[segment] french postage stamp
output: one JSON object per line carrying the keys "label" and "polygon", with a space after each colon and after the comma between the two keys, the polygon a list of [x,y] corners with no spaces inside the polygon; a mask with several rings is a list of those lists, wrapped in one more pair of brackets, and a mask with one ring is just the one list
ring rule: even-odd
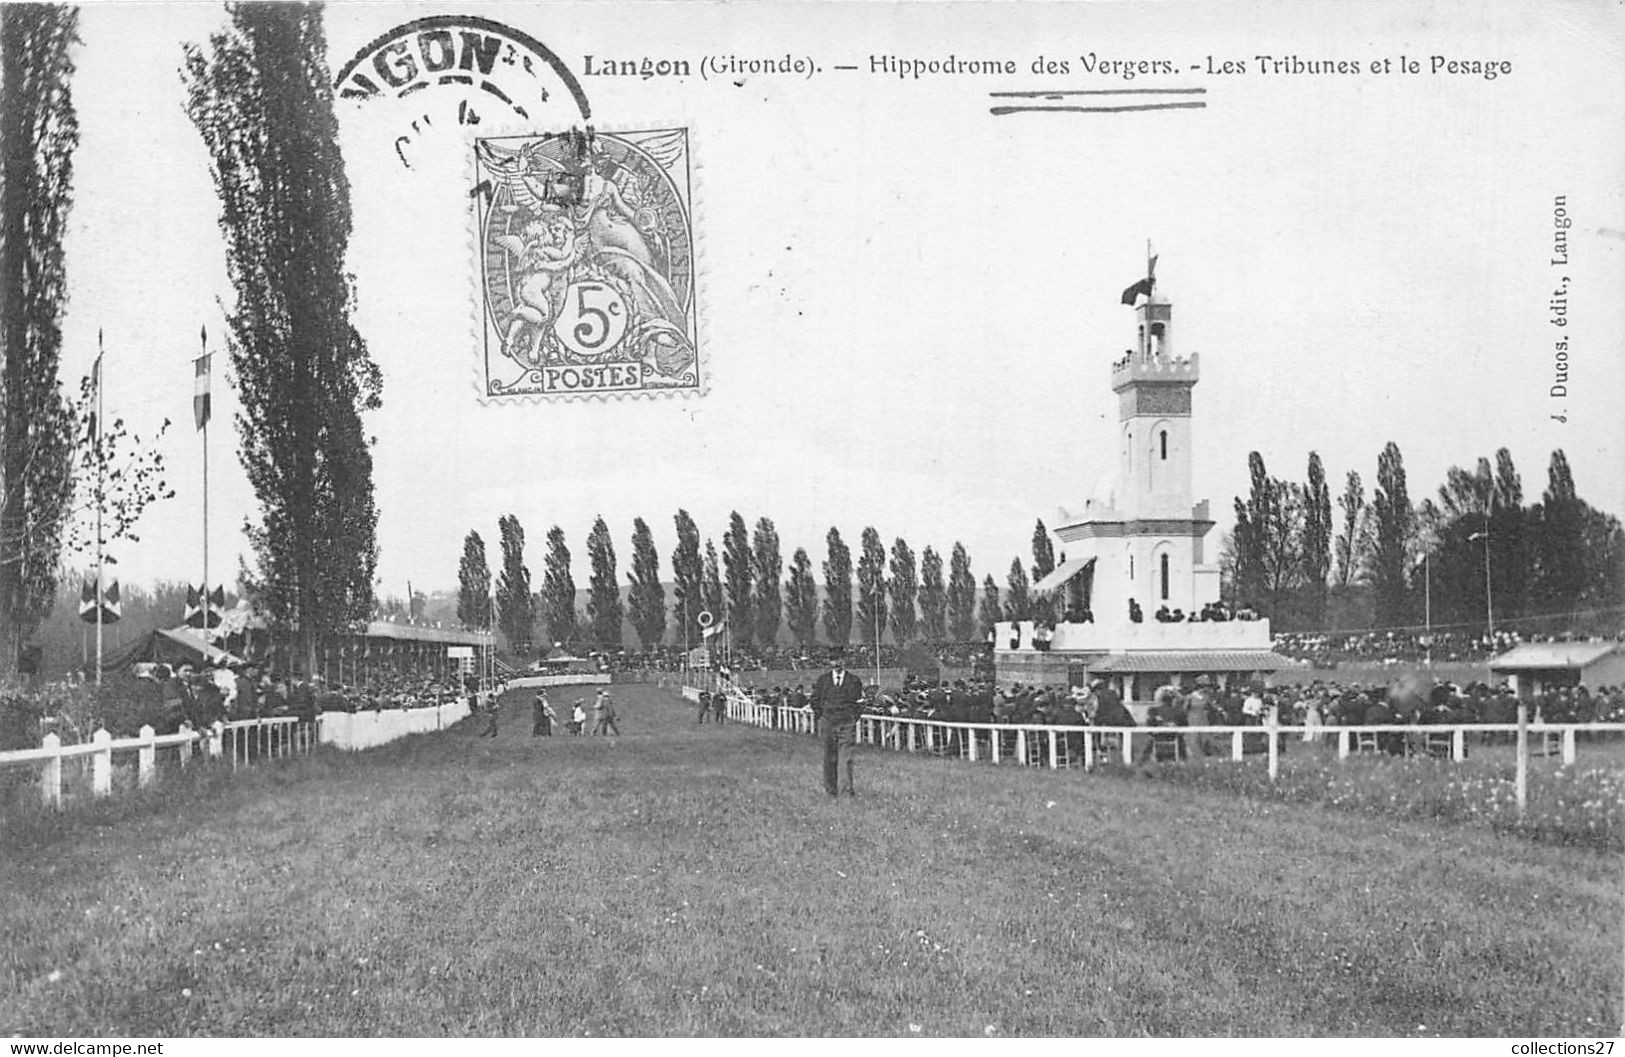
{"label": "french postage stamp", "polygon": [[686,128],[619,132],[578,132],[478,137],[473,139],[482,380],[484,398],[569,398],[600,395],[700,392],[703,382],[697,306],[689,140]]}

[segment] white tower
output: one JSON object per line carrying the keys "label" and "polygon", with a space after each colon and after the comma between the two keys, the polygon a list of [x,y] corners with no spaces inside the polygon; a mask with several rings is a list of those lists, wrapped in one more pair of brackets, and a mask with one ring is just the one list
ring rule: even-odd
{"label": "white tower", "polygon": [[1199,375],[1197,355],[1180,358],[1174,352],[1171,300],[1155,284],[1136,308],[1136,346],[1112,366],[1112,387],[1119,399],[1118,469],[1089,502],[1084,519],[1056,530],[1070,553],[1094,558],[1089,605],[1097,620],[1113,623],[1128,620],[1130,599],[1136,601],[1146,621],[1162,606],[1192,614],[1219,597],[1218,569],[1207,564],[1203,541],[1213,525],[1206,501],[1195,503],[1192,494],[1192,397]]}

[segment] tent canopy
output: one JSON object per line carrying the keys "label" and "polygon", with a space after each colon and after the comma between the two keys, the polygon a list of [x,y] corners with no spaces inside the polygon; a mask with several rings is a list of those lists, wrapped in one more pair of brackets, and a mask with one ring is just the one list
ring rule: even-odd
{"label": "tent canopy", "polygon": [[1492,659],[1490,666],[1492,671],[1584,669],[1615,650],[1621,648],[1621,642],[1562,642],[1521,644]]}
{"label": "tent canopy", "polygon": [[1076,576],[1094,564],[1095,557],[1067,560],[1035,584],[1030,590],[1035,594],[1046,594],[1063,587]]}
{"label": "tent canopy", "polygon": [[1226,650],[1222,651],[1147,651],[1110,655],[1088,665],[1089,671],[1098,673],[1159,672],[1186,673],[1221,672],[1274,671],[1292,668],[1294,663],[1270,650]]}
{"label": "tent canopy", "polygon": [[154,629],[113,655],[104,659],[103,668],[107,670],[128,669],[141,662],[163,663],[173,665],[184,663],[217,665],[223,662],[228,665],[241,664],[241,659],[204,641],[189,627],[184,626],[174,629]]}

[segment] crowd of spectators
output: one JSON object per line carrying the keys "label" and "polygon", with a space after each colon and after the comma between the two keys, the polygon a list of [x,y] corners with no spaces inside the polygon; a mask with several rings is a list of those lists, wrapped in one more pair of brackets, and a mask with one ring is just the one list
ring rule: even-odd
{"label": "crowd of spectators", "polygon": [[69,744],[85,740],[99,727],[118,738],[135,736],[144,725],[160,735],[176,733],[183,723],[198,731],[222,721],[291,716],[311,721],[321,712],[350,712],[416,708],[442,704],[476,691],[477,679],[439,673],[405,672],[372,673],[365,687],[328,683],[320,674],[306,680],[250,663],[233,668],[185,663],[140,663],[130,671],[106,673],[101,687],[78,679],[0,694],[4,748],[36,747],[45,734],[55,733]]}
{"label": "crowd of spectators", "polygon": [[[718,646],[713,655],[717,665],[725,665],[734,672],[807,671],[813,676],[828,669],[837,651],[855,668],[869,668],[875,665],[874,650],[867,645],[857,644],[837,649],[828,646],[798,647],[781,646],[763,647]],[[879,662],[882,668],[903,667],[923,654],[943,667],[968,669],[980,666],[991,670],[991,643],[971,642],[913,646],[906,649],[889,644],[881,644]],[[587,655],[601,672],[680,671],[687,667],[686,652],[679,647],[663,647],[652,650],[593,651]]]}
{"label": "crowd of spectators", "polygon": [[[880,692],[869,686],[865,712],[871,715],[974,724],[1100,728],[1147,727],[1175,735],[1179,757],[1228,753],[1230,747],[1204,734],[1179,734],[1178,727],[1264,727],[1273,717],[1280,726],[1307,728],[1302,740],[1313,740],[1317,728],[1411,725],[1511,724],[1516,721],[1519,700],[1507,686],[1493,687],[1484,682],[1376,685],[1341,685],[1320,680],[1267,687],[1257,681],[1221,684],[1204,675],[1190,682],[1158,688],[1143,722],[1137,720],[1116,691],[1101,680],[1067,689],[1018,685],[1001,690],[985,680],[907,681],[900,693]],[[1590,689],[1578,686],[1550,689],[1531,698],[1529,720],[1538,723],[1625,722],[1625,686]],[[809,684],[740,690],[757,704],[808,711]],[[1419,743],[1396,731],[1377,736],[1381,750],[1396,753],[1415,750]],[[1264,751],[1267,734],[1247,735],[1245,752]],[[1153,748],[1149,739],[1141,753],[1149,755]]]}
{"label": "crowd of spectators", "polygon": [[1505,629],[1480,634],[1458,631],[1436,631],[1431,634],[1415,629],[1345,633],[1278,633],[1273,636],[1273,649],[1284,656],[1308,662],[1317,668],[1335,668],[1340,661],[1372,661],[1393,664],[1431,660],[1438,662],[1485,662],[1521,643],[1538,642],[1599,641],[1576,635],[1545,635]]}

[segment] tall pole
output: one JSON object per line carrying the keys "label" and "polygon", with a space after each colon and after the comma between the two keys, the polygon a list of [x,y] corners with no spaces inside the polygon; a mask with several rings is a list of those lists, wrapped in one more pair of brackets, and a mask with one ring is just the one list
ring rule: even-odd
{"label": "tall pole", "polygon": [[1491,567],[1491,514],[1486,510],[1486,519],[1484,535],[1484,555],[1486,598],[1487,621],[1489,637],[1493,640],[1494,630]]}
{"label": "tall pole", "polygon": [[[208,641],[211,623],[212,607],[209,582],[209,520],[208,425],[210,408],[204,405],[195,411],[200,420],[202,439],[202,461],[203,475],[202,502],[203,534],[202,543],[203,591],[202,604],[204,639]],[[206,326],[200,328],[200,379],[196,384],[206,387],[208,366],[206,336]],[[207,388],[202,396],[207,400]]]}
{"label": "tall pole", "polygon": [[94,440],[97,471],[96,506],[96,544],[97,548],[95,600],[96,614],[96,659],[95,682],[99,687],[102,683],[103,651],[103,560],[103,522],[104,468],[102,438],[103,422],[103,359],[104,353],[102,331],[98,328],[98,355],[95,366],[96,394],[96,435]]}
{"label": "tall pole", "polygon": [[1430,552],[1424,551],[1425,609],[1426,639],[1425,644],[1427,666],[1431,667],[1431,589],[1430,566]]}
{"label": "tall pole", "polygon": [[884,588],[877,586],[872,595],[874,602],[875,627],[874,646],[875,682],[877,698],[880,690],[881,674],[880,645],[881,630],[880,603]]}

